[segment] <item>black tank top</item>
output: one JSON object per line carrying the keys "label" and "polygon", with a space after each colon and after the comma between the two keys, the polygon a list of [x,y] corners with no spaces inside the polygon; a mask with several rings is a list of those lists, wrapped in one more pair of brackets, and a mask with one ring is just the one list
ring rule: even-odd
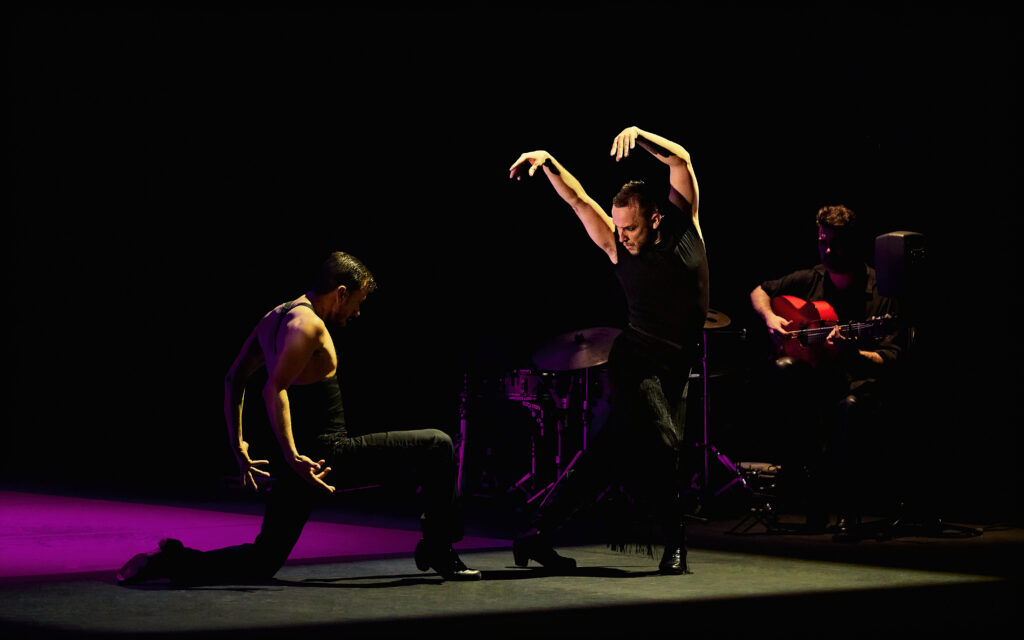
{"label": "black tank top", "polygon": [[[317,447],[319,437],[329,434],[347,436],[341,392],[337,372],[335,375],[313,383],[301,385],[292,385],[287,389],[291,418],[293,436],[300,451]],[[278,323],[275,333],[274,347],[276,353],[276,338],[284,318],[288,312],[298,306],[304,306],[313,309],[310,304],[303,302],[285,305],[279,309]]]}

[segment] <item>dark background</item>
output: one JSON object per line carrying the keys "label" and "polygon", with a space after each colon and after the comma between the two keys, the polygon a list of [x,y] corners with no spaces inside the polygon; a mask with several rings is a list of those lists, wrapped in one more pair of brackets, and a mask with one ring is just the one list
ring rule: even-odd
{"label": "dark background", "polygon": [[[17,7],[7,9],[8,204],[3,236],[6,295],[3,471],[6,478],[118,487],[207,487],[233,471],[221,410],[222,378],[248,331],[268,308],[304,292],[319,261],[330,250],[350,251],[370,265],[381,285],[351,327],[338,335],[350,418],[356,429],[430,425],[457,431],[463,381],[529,365],[530,352],[559,333],[622,323],[622,297],[606,261],[544,179],[515,184],[507,170],[522,151],[550,150],[604,205],[627,178],[664,179],[664,167],[643,153],[618,165],[608,155],[612,138],[634,124],[683,144],[693,154],[712,275],[711,305],[733,319],[728,331],[709,338],[714,367],[733,375],[762,358],[747,295],[759,281],[817,262],[813,217],[820,205],[844,203],[862,215],[868,238],[902,229],[926,237],[925,356],[917,377],[922,398],[910,419],[923,440],[911,461],[934,481],[943,507],[957,514],[1002,517],[1019,513],[1019,339],[1017,160],[1017,45],[1008,14],[979,5],[964,11],[907,3],[775,7],[598,3],[570,13],[532,9],[338,10]],[[713,429],[745,455],[786,408],[766,402],[749,376],[736,374],[714,397]],[[246,414],[257,424],[263,412],[255,395]]]}

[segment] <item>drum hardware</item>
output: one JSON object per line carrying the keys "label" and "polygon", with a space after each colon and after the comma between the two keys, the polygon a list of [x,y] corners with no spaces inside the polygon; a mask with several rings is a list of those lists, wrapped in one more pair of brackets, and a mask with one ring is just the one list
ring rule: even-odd
{"label": "drum hardware", "polygon": [[[556,423],[555,480],[532,497],[531,501],[545,494],[568,473],[587,447],[587,439],[591,424],[589,417],[591,408],[590,399],[591,390],[601,379],[593,375],[594,371],[608,362],[610,352],[615,340],[621,333],[620,329],[608,327],[596,327],[561,334],[551,339],[533,353],[533,362],[542,369],[558,372],[568,373],[568,387],[562,395],[555,385],[551,390],[559,411]],[[565,435],[570,429],[570,418],[576,416],[573,405],[574,398],[579,400],[580,447],[565,465]]]}
{"label": "drum hardware", "polygon": [[[466,439],[470,441],[470,449],[476,445],[479,458],[473,458],[478,462],[488,459],[493,452],[507,456],[511,450],[491,448],[493,441],[485,434],[474,442],[478,406],[484,415],[497,410],[502,416],[516,420],[515,425],[502,423],[502,428],[514,427],[522,440],[529,465],[524,474],[520,464],[513,462],[512,467],[502,467],[502,471],[516,470],[511,479],[500,480],[495,468],[475,468],[471,485],[492,497],[502,493],[511,495],[521,491],[532,501],[540,483],[549,484],[541,464],[540,443],[548,436],[551,427],[549,413],[557,408],[552,398],[551,390],[555,385],[555,373],[518,368],[501,372],[490,372],[486,375],[476,376],[464,371],[464,385],[460,409],[460,437],[455,442],[459,465],[459,491],[462,495],[465,475],[465,461]],[[467,435],[465,426],[467,413],[469,425]],[[499,461],[495,458],[490,461],[494,463]]]}
{"label": "drum hardware", "polygon": [[466,440],[467,414],[466,414],[469,391],[468,373],[463,373],[463,384],[460,392],[459,413],[459,432],[455,446],[457,467],[456,484],[456,491],[457,495],[462,495],[464,472],[465,450]]}
{"label": "drum hardware", "polygon": [[[737,484],[745,490],[751,490],[743,473],[726,455],[710,442],[708,429],[709,423],[709,398],[708,381],[711,376],[708,369],[708,331],[725,328],[731,324],[731,320],[726,314],[709,308],[702,332],[701,372],[689,377],[702,379],[702,441],[696,444],[702,454],[702,469],[691,477],[691,487],[698,490],[699,510],[703,505],[703,501],[713,497],[717,498]],[[725,484],[712,493],[710,483],[710,460],[712,455],[732,477]]]}
{"label": "drum hardware", "polygon": [[[529,470],[508,488],[506,493],[524,492],[529,504],[547,494],[556,483],[568,473],[587,447],[591,427],[592,391],[605,382],[600,368],[607,363],[612,345],[622,330],[606,327],[598,327],[561,334],[550,340],[531,355],[536,369],[512,369],[497,381],[503,399],[513,401],[528,409],[539,428],[531,436]],[[703,441],[697,444],[703,455],[703,468],[690,479],[692,487],[699,490],[702,497],[717,497],[737,485],[750,492],[744,473],[709,440],[708,425],[709,408],[708,331],[716,331],[731,325],[731,320],[725,313],[709,309],[703,332],[703,351],[700,372],[691,374],[691,379],[701,378],[702,384]],[[544,471],[538,444],[551,435],[549,422],[554,417],[553,477],[549,482]],[[733,476],[725,485],[713,491],[710,485],[710,466],[712,457]],[[580,446],[566,463],[566,435],[575,432],[574,423],[581,426]]]}
{"label": "drum hardware", "polygon": [[533,360],[539,369],[549,371],[577,371],[606,364],[614,340],[621,332],[620,328],[598,327],[561,334],[550,340],[533,354]]}
{"label": "drum hardware", "polygon": [[[591,392],[601,380],[597,374],[600,367],[607,363],[614,340],[621,334],[620,328],[596,327],[561,334],[549,340],[531,355],[536,369],[515,369],[502,376],[500,384],[504,398],[516,402],[529,409],[540,430],[530,438],[530,469],[510,486],[507,493],[525,492],[529,504],[546,494],[572,467],[587,448],[591,424]],[[711,496],[710,477],[710,460],[712,456],[734,476],[728,483],[713,493],[716,498],[737,484],[746,485],[742,474],[726,455],[708,440],[708,381],[707,331],[723,329],[731,324],[731,319],[721,311],[709,310],[704,328],[702,371],[690,376],[702,379],[703,442],[697,444],[703,452],[703,468],[690,480],[694,488],[700,487],[702,495]],[[547,421],[552,415],[555,419],[554,479],[549,482],[542,481],[537,443],[547,437]],[[566,434],[571,430],[573,418],[579,418],[581,446],[566,463]],[[560,383],[567,383],[567,387],[560,388]]]}
{"label": "drum hardware", "polygon": [[710,308],[707,313],[706,320],[704,326],[704,330],[725,328],[731,324],[731,319],[725,314],[719,311]]}
{"label": "drum hardware", "polygon": [[[606,364],[614,341],[621,332],[620,328],[598,327],[558,335],[532,354],[535,364],[543,370],[568,373],[569,387],[565,393],[560,395],[556,385],[553,389],[553,395],[558,401],[560,409],[567,410],[571,407],[573,393],[582,387],[581,407],[583,411],[583,423],[589,427],[587,416],[590,409],[590,396],[593,388],[602,384],[603,377],[593,375],[602,365]],[[584,448],[587,431],[583,430]]]}
{"label": "drum hardware", "polygon": [[530,369],[518,369],[508,372],[502,379],[504,390],[504,397],[511,400],[526,402],[531,402],[545,397],[551,385],[549,381],[550,374],[542,373],[537,373]]}
{"label": "drum hardware", "polygon": [[562,464],[562,456],[564,444],[563,439],[566,431],[568,416],[571,398],[576,388],[576,375],[571,375],[568,379],[568,389],[561,395],[555,385],[550,390],[551,395],[555,402],[555,406],[557,410],[557,416],[555,424],[556,430],[555,434],[556,442],[554,457],[555,469],[556,477],[560,477],[563,471]]}
{"label": "drum hardware", "polygon": [[[612,344],[621,331],[613,328],[599,327],[559,335],[550,340],[532,354],[534,369],[515,369],[506,373],[501,379],[502,397],[515,402],[528,409],[539,428],[531,434],[529,470],[508,488],[507,493],[525,492],[528,504],[546,495],[559,479],[565,475],[587,447],[587,430],[590,426],[589,413],[591,408],[589,394],[595,379],[590,369],[606,363]],[[583,414],[579,423],[582,427],[581,446],[567,461],[568,433],[574,432],[573,423],[578,409]],[[547,460],[539,452],[539,444],[554,436],[551,474],[544,473]]]}
{"label": "drum hardware", "polygon": [[[576,390],[575,376],[569,378],[569,389],[563,396],[552,386],[547,389],[553,410],[548,412],[555,414],[555,443],[553,455],[554,471],[554,479],[540,487],[538,482],[538,466],[537,443],[547,437],[545,406],[528,401],[520,401],[521,405],[529,409],[531,415],[537,423],[539,428],[531,438],[530,463],[530,470],[509,488],[508,492],[523,491],[527,493],[527,505],[545,495],[568,471],[582,453],[583,449],[578,450],[569,462],[564,466],[565,433],[568,429],[568,423],[572,397]],[[583,433],[584,449],[586,437]]]}
{"label": "drum hardware", "polygon": [[748,489],[751,504],[747,515],[725,533],[730,534],[740,534],[745,533],[758,524],[763,525],[768,533],[796,532],[796,530],[782,525],[773,504],[776,497],[776,478],[781,469],[778,465],[762,462],[740,462],[737,469],[744,479],[744,486]]}
{"label": "drum hardware", "polygon": [[[541,405],[525,400],[520,400],[521,405],[530,410],[530,414],[539,427],[538,431],[532,434],[530,438],[530,470],[509,488],[506,493],[514,493],[518,491],[523,491],[528,495],[527,504],[531,503],[551,485],[550,484],[539,492],[536,491],[537,467],[537,441],[544,438],[544,424],[545,420],[544,409]],[[527,487],[528,482],[532,483]]]}

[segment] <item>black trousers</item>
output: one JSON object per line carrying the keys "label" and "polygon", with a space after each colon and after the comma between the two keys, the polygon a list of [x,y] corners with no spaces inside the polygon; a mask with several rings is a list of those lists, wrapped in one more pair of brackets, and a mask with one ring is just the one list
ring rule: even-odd
{"label": "black trousers", "polygon": [[532,525],[543,532],[551,533],[559,528],[580,509],[591,505],[608,486],[620,482],[634,489],[634,496],[669,536],[682,526],[683,510],[680,499],[683,478],[681,448],[684,437],[688,380],[698,351],[695,343],[692,350],[681,350],[627,329],[617,337],[609,356],[608,375],[610,394],[608,420],[592,438],[587,449],[569,472],[558,481],[538,509]]}
{"label": "black trousers", "polygon": [[[462,521],[457,509],[456,478],[457,471],[451,437],[436,428],[383,432],[353,437],[338,435],[321,437],[315,447],[305,454],[314,459],[325,459],[332,470],[325,481],[336,486],[356,486],[363,483],[382,484],[412,478],[420,483],[423,506],[421,521],[424,538],[443,544],[457,542],[463,538]],[[173,562],[171,581],[184,584],[204,584],[269,579],[284,565],[317,503],[328,494],[300,478],[288,467],[275,480],[269,493],[260,532],[254,542],[208,551],[186,548],[179,561]]]}

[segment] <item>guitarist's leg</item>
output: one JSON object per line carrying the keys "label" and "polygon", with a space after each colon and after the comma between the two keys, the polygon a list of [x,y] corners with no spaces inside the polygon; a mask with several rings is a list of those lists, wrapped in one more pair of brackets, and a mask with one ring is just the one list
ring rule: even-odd
{"label": "guitarist's leg", "polygon": [[857,525],[865,507],[865,502],[878,487],[873,486],[884,473],[860,474],[860,468],[885,469],[884,459],[871,452],[882,450],[877,446],[879,437],[875,430],[878,420],[878,401],[875,386],[871,381],[861,381],[850,386],[850,392],[838,402],[835,422],[829,448],[832,454],[830,459],[834,473],[836,501],[840,519],[839,525],[840,533],[847,527]]}
{"label": "guitarist's leg", "polygon": [[783,357],[773,361],[768,382],[768,391],[775,423],[773,461],[780,465],[780,493],[787,496],[799,510],[806,514],[808,527],[823,530],[827,523],[827,502],[821,475],[823,471],[822,458],[823,443],[822,426],[822,391],[813,367],[805,360]]}

